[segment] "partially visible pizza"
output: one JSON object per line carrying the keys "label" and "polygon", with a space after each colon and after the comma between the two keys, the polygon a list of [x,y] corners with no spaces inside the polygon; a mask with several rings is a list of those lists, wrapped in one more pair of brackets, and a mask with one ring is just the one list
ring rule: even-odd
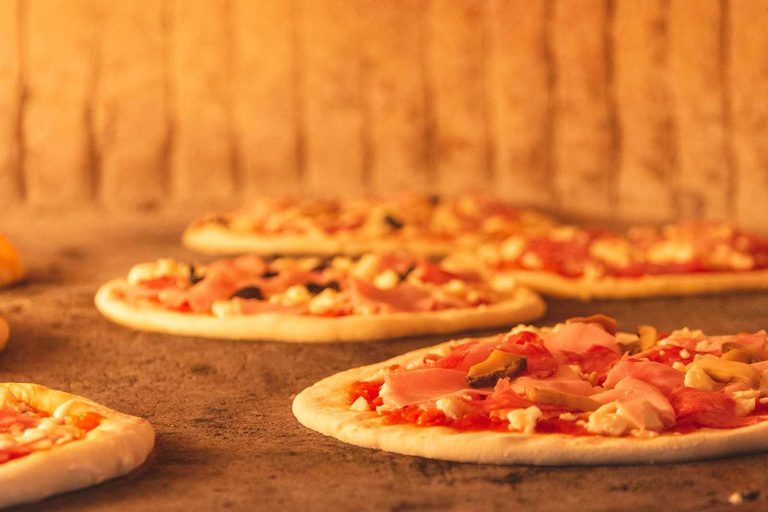
{"label": "partially visible pizza", "polygon": [[745,289],[768,289],[768,240],[739,230],[721,222],[691,222],[666,225],[660,229],[635,227],[622,234],[562,225],[540,236],[511,236],[501,243],[485,245],[469,257],[478,260],[489,272],[504,274],[524,285],[548,295],[583,298],[620,298],[665,295],[683,295]]}
{"label": "partially visible pizza", "polygon": [[166,259],[134,266],[126,278],[113,280],[101,287],[96,296],[96,305],[103,314],[115,322],[140,329],[180,334],[237,339],[310,342],[333,341],[364,341],[413,335],[447,333],[470,329],[508,325],[541,316],[546,308],[539,296],[503,277],[484,279],[477,273],[448,271],[440,265],[427,260],[401,256],[367,254],[358,259],[342,256],[325,259],[316,257],[264,259],[256,254],[218,260],[206,265],[190,265]]}
{"label": "partially visible pizza", "polygon": [[211,214],[193,222],[183,234],[183,245],[199,252],[210,254],[241,254],[245,253],[274,254],[333,254],[358,255],[368,252],[392,252],[404,250],[417,255],[444,255],[460,247],[475,247],[484,242],[503,239],[517,233],[539,233],[557,224],[552,218],[534,211],[518,209],[499,200],[470,195],[448,198],[413,194],[392,198],[367,198],[324,200],[316,199],[264,199],[234,211]]}
{"label": "partially visible pizza", "polygon": [[25,274],[18,252],[6,236],[0,234],[0,287],[14,283],[24,278]]}
{"label": "partially visible pizza", "polygon": [[616,332],[616,322],[602,314],[541,328],[521,325],[500,336],[459,340],[417,350],[377,364],[349,370],[327,378],[299,393],[292,406],[295,415],[302,424],[319,432],[359,446],[438,459],[485,463],[556,465],[625,464],[687,461],[768,450],[768,335],[764,332],[711,336],[697,330],[681,329],[664,335],[650,326],[641,326],[636,334]]}
{"label": "partially visible pizza", "polygon": [[126,474],[144,462],[154,445],[154,430],[145,420],[119,413],[84,398],[34,384],[0,383],[0,508],[40,500],[52,495],[83,488]]}

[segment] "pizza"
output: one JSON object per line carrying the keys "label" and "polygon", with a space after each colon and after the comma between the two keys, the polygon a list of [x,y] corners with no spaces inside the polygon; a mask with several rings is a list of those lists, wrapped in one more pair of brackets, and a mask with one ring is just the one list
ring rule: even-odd
{"label": "pizza", "polygon": [[520,210],[498,200],[469,195],[464,195],[452,199],[413,194],[392,198],[370,198],[323,200],[319,199],[263,199],[248,206],[234,211],[211,214],[193,222],[183,234],[183,245],[199,252],[210,254],[287,254],[358,255],[369,252],[394,252],[403,250],[420,255],[444,255],[460,247],[475,247],[484,242],[499,241],[515,233],[534,233],[549,229],[556,223],[545,215],[529,210]]}
{"label": "pizza", "polygon": [[280,258],[269,261],[254,254],[221,259],[206,265],[190,265],[167,258],[134,266],[125,279],[116,279],[102,286],[96,296],[96,305],[104,315],[116,322],[139,329],[179,334],[220,338],[303,342],[360,341],[424,334],[439,334],[469,329],[507,325],[541,316],[545,308],[540,296],[504,277],[485,279],[475,272],[452,272],[429,260],[389,255],[367,254],[357,259],[344,256],[323,259],[318,257]]}
{"label": "pizza", "polygon": [[749,334],[710,336],[699,330],[681,329],[665,335],[650,326],[641,326],[636,333],[616,332],[616,322],[602,314],[541,328],[521,325],[499,336],[457,340],[417,350],[380,363],[345,371],[320,381],[299,394],[293,402],[293,413],[303,425],[351,444],[403,454],[454,461],[505,464],[563,465],[621,464],[676,462],[748,453],[768,449],[768,336],[765,331]]}
{"label": "pizza", "polygon": [[86,487],[126,474],[144,462],[154,445],[154,430],[145,420],[119,413],[81,397],[34,384],[14,383],[0,383],[0,508],[23,503],[37,501],[52,495]]}
{"label": "pizza", "polygon": [[[586,299],[595,298],[621,298],[666,295],[685,295],[733,290],[768,289],[768,240],[718,222],[690,222],[667,225],[659,229],[635,227],[622,234],[561,225],[539,236],[513,236],[498,244],[487,244],[468,257],[478,260],[488,272],[505,274],[522,284],[548,295]],[[466,258],[465,254],[453,258]]]}
{"label": "pizza", "polygon": [[18,252],[5,235],[0,234],[0,287],[9,285],[23,279],[25,275],[25,271],[23,267]]}
{"label": "pizza", "polygon": [[9,326],[7,322],[4,318],[0,317],[0,352],[4,349],[6,345],[10,335],[10,330]]}

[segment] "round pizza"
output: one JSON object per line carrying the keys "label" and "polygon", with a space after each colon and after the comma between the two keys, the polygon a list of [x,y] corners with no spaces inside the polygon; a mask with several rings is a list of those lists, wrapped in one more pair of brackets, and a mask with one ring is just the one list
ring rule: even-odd
{"label": "round pizza", "polygon": [[424,457],[456,461],[507,464],[564,465],[617,464],[676,462],[768,450],[768,337],[765,333],[713,336],[685,328],[664,335],[650,326],[641,326],[636,334],[616,332],[616,322],[600,314],[587,318],[576,318],[547,329],[520,325],[508,333],[492,337],[453,341],[417,350],[374,365],[348,370],[320,381],[297,395],[292,408],[300,423],[319,432],[359,446]]}
{"label": "round pizza", "polygon": [[154,430],[145,420],[119,413],[81,397],[34,384],[12,383],[0,383],[0,508],[39,500],[52,495],[86,487],[126,474],[144,462],[154,445]]}
{"label": "round pizza", "polygon": [[206,254],[241,254],[245,253],[278,254],[358,255],[369,252],[394,252],[403,250],[417,255],[445,255],[459,247],[475,247],[484,242],[499,241],[515,233],[537,233],[546,230],[556,224],[551,218],[531,210],[520,210],[498,200],[466,195],[451,199],[422,195],[405,195],[391,199],[372,198],[324,200],[316,199],[263,199],[249,206],[230,212],[211,214],[193,222],[183,234],[183,243],[189,248]]}
{"label": "round pizza", "polygon": [[491,272],[508,275],[524,285],[549,295],[587,299],[594,298],[622,298],[667,295],[683,295],[724,291],[768,288],[768,240],[738,230],[719,222],[693,222],[668,225],[660,229],[646,228],[632,228],[622,235],[605,231],[583,229],[570,226],[559,226],[540,236],[512,236],[500,244],[486,245],[470,256]]}
{"label": "round pizza", "polygon": [[25,275],[25,271],[23,267],[18,253],[16,249],[4,235],[0,234],[0,287],[9,285],[23,279]]}
{"label": "round pizza", "polygon": [[206,265],[191,265],[165,259],[133,266],[126,279],[116,279],[102,286],[96,296],[96,305],[103,314],[115,322],[140,329],[178,334],[221,338],[299,342],[364,341],[413,335],[447,333],[470,329],[507,325],[541,316],[546,308],[540,296],[504,277],[485,279],[475,272],[455,272],[424,259],[387,255],[367,254],[358,259],[342,256],[325,259],[316,257],[265,259],[253,254],[230,259],[221,259]]}

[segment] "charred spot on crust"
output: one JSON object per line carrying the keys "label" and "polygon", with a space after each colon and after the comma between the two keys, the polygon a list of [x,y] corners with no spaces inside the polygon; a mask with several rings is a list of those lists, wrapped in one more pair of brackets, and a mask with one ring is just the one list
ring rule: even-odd
{"label": "charred spot on crust", "polygon": [[402,229],[404,225],[402,221],[393,216],[387,214],[384,218],[385,223],[390,227],[394,229],[398,230]]}
{"label": "charred spot on crust", "polygon": [[340,284],[336,281],[331,281],[323,285],[312,282],[308,283],[305,285],[307,289],[312,295],[316,295],[320,293],[324,290],[329,288],[336,291],[340,291]]}
{"label": "charred spot on crust", "polygon": [[262,278],[266,279],[270,279],[275,277],[280,273],[276,271],[271,271],[267,270],[269,271],[264,271],[261,276]]}
{"label": "charred spot on crust", "polygon": [[260,288],[256,286],[249,286],[236,291],[233,295],[232,298],[238,297],[244,299],[251,299],[264,300],[264,297]]}

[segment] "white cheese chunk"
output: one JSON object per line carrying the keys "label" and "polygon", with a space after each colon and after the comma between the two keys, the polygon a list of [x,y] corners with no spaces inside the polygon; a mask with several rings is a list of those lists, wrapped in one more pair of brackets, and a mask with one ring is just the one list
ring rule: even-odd
{"label": "white cheese chunk", "polygon": [[445,415],[447,417],[451,419],[457,419],[470,412],[473,410],[464,400],[452,397],[445,397],[437,400],[435,404],[438,410],[442,411]]}
{"label": "white cheese chunk", "polygon": [[500,255],[503,260],[511,261],[516,259],[521,255],[527,244],[526,240],[522,237],[518,236],[513,236],[506,239],[500,246]]}
{"label": "white cheese chunk", "polygon": [[338,292],[331,288],[326,288],[312,299],[309,304],[309,311],[311,314],[320,315],[326,313],[334,308],[337,298]]}
{"label": "white cheese chunk", "polygon": [[755,409],[757,401],[755,397],[749,398],[741,398],[734,396],[733,398],[736,404],[735,411],[735,416],[745,416],[752,412]]}
{"label": "white cheese chunk", "polygon": [[367,401],[361,396],[359,396],[350,407],[351,410],[356,411],[364,412],[365,411],[370,411],[370,407]]}
{"label": "white cheese chunk", "polygon": [[617,404],[614,401],[603,405],[595,411],[590,414],[589,419],[586,425],[586,429],[590,432],[595,434],[613,436],[621,436],[629,429],[629,423],[626,418],[618,414]]}
{"label": "white cheese chunk", "polygon": [[666,264],[671,263],[682,264],[690,262],[695,257],[695,248],[691,243],[683,241],[673,240],[667,240],[653,245],[648,249],[647,254],[648,259],[651,263],[660,264]]}
{"label": "white cheese chunk", "polygon": [[535,406],[531,406],[525,409],[517,409],[510,411],[507,415],[507,419],[509,422],[509,429],[519,431],[528,434],[533,434],[538,420],[543,417],[541,410]]}
{"label": "white cheese chunk", "polygon": [[631,246],[628,241],[621,239],[599,239],[592,243],[589,248],[589,252],[591,256],[613,266],[620,267],[627,267],[631,262]]}
{"label": "white cheese chunk", "polygon": [[376,276],[373,280],[373,285],[380,289],[386,290],[395,288],[398,284],[400,280],[399,275],[395,271],[391,269],[387,269]]}
{"label": "white cheese chunk", "polygon": [[715,381],[711,379],[701,367],[697,366],[693,366],[685,373],[684,384],[686,386],[702,390],[713,390],[715,385]]}

